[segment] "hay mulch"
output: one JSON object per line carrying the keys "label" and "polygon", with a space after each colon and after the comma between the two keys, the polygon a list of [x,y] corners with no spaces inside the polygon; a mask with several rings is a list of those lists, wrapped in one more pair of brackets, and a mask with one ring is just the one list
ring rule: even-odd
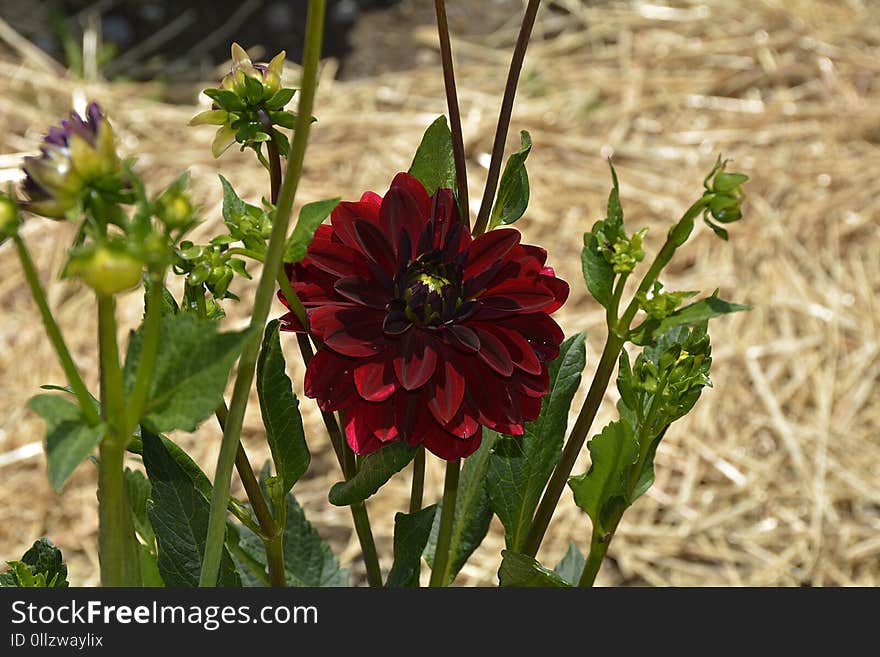
{"label": "hay mulch", "polygon": [[[605,158],[614,155],[630,226],[650,225],[648,247],[656,249],[668,225],[699,195],[703,176],[720,152],[751,176],[746,217],[725,245],[702,226],[664,277],[668,287],[708,291],[754,305],[752,311],[714,321],[711,331],[715,347],[714,388],[706,392],[692,415],[674,426],[657,454],[657,483],[625,518],[598,581],[604,585],[877,585],[880,581],[880,312],[880,18],[876,4],[819,0],[681,3],[674,9],[641,2],[592,5],[572,1],[555,3],[570,13],[543,11],[529,52],[511,130],[529,129],[535,144],[529,163],[533,200],[521,226],[527,241],[548,247],[551,262],[572,285],[572,298],[558,316],[565,330],[589,332],[589,378],[604,336],[602,314],[583,289],[579,266],[580,234],[602,215],[610,180]],[[63,380],[8,244],[0,252],[0,558],[16,558],[37,536],[48,535],[64,549],[74,583],[97,584],[95,471],[83,464],[60,497],[47,486],[40,443],[42,424],[24,406],[41,384]],[[219,169],[248,197],[265,193],[265,176],[243,155],[210,158],[211,129],[185,127],[197,107],[172,105],[150,100],[154,87],[82,82],[60,78],[53,64],[29,56],[27,43],[12,43],[0,64],[0,174],[12,179],[23,155],[34,150],[41,132],[73,103],[97,97],[111,114],[125,154],[139,154],[139,169],[155,191],[188,167],[208,221],[197,234],[208,237],[219,227]],[[333,81],[334,62],[325,62],[315,127],[298,203],[336,195],[354,199],[365,189],[384,191],[394,172],[406,169],[423,128],[444,109],[441,73],[436,65],[355,81]],[[487,38],[454,41],[474,208],[479,198],[516,23],[515,18]],[[32,219],[24,231],[76,358],[95,385],[96,359],[92,300],[85,290],[56,278],[72,233],[68,226]],[[339,476],[312,405],[303,403],[314,463],[296,493],[316,526],[360,578],[361,570],[347,512],[328,505],[325,491]],[[404,507],[409,481],[405,472],[368,502],[384,567],[390,567],[392,514]],[[553,566],[571,541],[587,545],[590,523],[566,495],[539,556]],[[503,538],[496,520],[484,545],[462,571],[458,584],[494,584]],[[195,435],[177,438],[212,473],[218,442],[218,430],[208,421]],[[246,419],[245,444],[255,464],[266,458],[256,403]],[[139,320],[139,296],[133,293],[122,305],[126,330]],[[431,462],[426,499],[440,495],[441,467]],[[436,61],[436,36],[427,28],[417,36]],[[617,392],[609,390],[598,422],[610,420]],[[243,323],[241,310],[230,305],[230,326]],[[291,356],[291,374],[300,386],[302,372]]]}

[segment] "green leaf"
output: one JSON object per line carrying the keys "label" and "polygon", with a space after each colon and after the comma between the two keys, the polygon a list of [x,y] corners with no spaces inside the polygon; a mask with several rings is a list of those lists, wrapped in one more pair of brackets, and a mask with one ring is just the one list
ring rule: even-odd
{"label": "green leaf", "polygon": [[223,191],[222,214],[225,223],[234,225],[244,216],[247,210],[247,205],[239,196],[227,179],[223,176],[219,175]]}
{"label": "green leaf", "polygon": [[605,225],[609,233],[613,234],[618,232],[623,226],[624,217],[619,194],[619,183],[615,168],[609,159],[609,165],[612,177],[613,186],[608,199]]}
{"label": "green leaf", "polygon": [[[164,447],[177,464],[184,470],[196,488],[206,499],[210,499],[212,492],[212,485],[210,480],[197,463],[180,447],[170,439],[164,436],[155,436],[160,439]],[[131,439],[127,448],[131,453],[143,455],[143,442],[141,434],[154,436],[148,429],[140,428],[140,433]]]}
{"label": "green leaf", "polygon": [[357,474],[349,480],[334,484],[329,493],[329,501],[336,506],[347,506],[365,500],[374,494],[396,473],[405,467],[414,457],[417,448],[409,446],[401,442],[392,442],[373,453],[362,458]]}
{"label": "green leaf", "polygon": [[106,432],[107,427],[103,423],[90,427],[77,405],[60,396],[48,394],[34,396],[28,403],[29,408],[42,417],[47,424],[46,447],[48,478],[54,490],[60,491],[64,484],[79,464],[88,457],[100,443]]}
{"label": "green leaf", "polygon": [[[160,343],[162,347],[156,356],[155,371],[147,403],[140,421],[156,434],[178,429],[193,432],[202,420],[210,416],[221,402],[230,370],[249,335],[249,330],[219,333],[217,322],[195,318],[191,313],[163,316],[160,326]],[[124,369],[124,381],[127,394],[132,390],[142,348],[143,336],[140,330],[131,336]]]}
{"label": "green leaf", "polygon": [[452,137],[445,116],[440,116],[428,127],[416,152],[408,172],[423,183],[428,194],[433,195],[438,188],[447,188],[456,192],[456,179]]}
{"label": "green leaf", "polygon": [[569,587],[568,583],[563,580],[558,574],[544,567],[536,560],[528,556],[509,550],[502,550],[502,562],[498,574],[500,587],[537,587],[552,588]]}
{"label": "green leaf", "polygon": [[[487,428],[483,428],[482,442],[478,450],[465,460],[459,483],[455,513],[450,543],[450,552],[445,580],[446,585],[451,584],[474,550],[481,544],[486,535],[493,514],[486,485],[486,480],[491,452],[498,438],[498,433]],[[428,563],[433,567],[442,506],[442,501],[438,506],[425,554]]]}
{"label": "green leaf", "polygon": [[729,302],[717,297],[717,290],[712,296],[704,298],[681,308],[663,319],[659,320],[649,318],[629,333],[629,338],[635,345],[646,345],[652,343],[656,336],[663,334],[676,327],[691,325],[730,313],[749,310],[751,306]]}
{"label": "green leaf", "polygon": [[150,482],[141,471],[125,468],[125,483],[134,527],[139,536],[150,546],[155,545],[155,536],[148,515],[147,509],[151,491]]}
{"label": "green leaf", "polygon": [[587,473],[569,478],[568,484],[573,491],[576,504],[591,517],[595,529],[604,534],[615,529],[609,525],[615,514],[628,505],[628,479],[633,465],[637,462],[639,455],[639,447],[630,424],[625,420],[618,420],[607,425],[601,433],[588,442],[588,446],[592,460],[590,468]]}
{"label": "green leaf", "polygon": [[239,111],[245,109],[246,105],[242,101],[233,91],[222,89],[213,88],[211,89],[206,89],[202,92],[216,102],[219,106],[228,111]]}
{"label": "green leaf", "polygon": [[274,320],[267,325],[257,367],[257,388],[266,435],[277,474],[281,478],[285,495],[305,472],[310,462],[310,455],[304,434],[302,419],[298,408],[299,402],[293,391],[291,381],[285,372],[285,362],[279,338],[279,320]]}
{"label": "green leaf", "polygon": [[7,562],[10,566],[10,570],[0,575],[0,587],[39,587],[62,588],[70,586],[67,580],[67,567],[64,563],[61,551],[47,538],[40,538],[26,551],[20,560]]}
{"label": "green leaf", "polygon": [[610,306],[613,293],[613,287],[615,275],[612,264],[606,260],[601,250],[604,246],[600,244],[596,234],[603,222],[597,222],[592,231],[584,233],[583,241],[584,245],[581,256],[582,272],[589,291],[596,301],[606,308]]}
{"label": "green leaf", "polygon": [[[285,560],[286,582],[289,587],[345,587],[349,585],[349,576],[347,571],[341,568],[330,548],[306,518],[305,513],[293,495],[289,493],[286,498],[286,520],[283,541]],[[266,555],[262,540],[245,527],[239,525],[240,546],[251,562],[266,571]],[[248,584],[254,586],[263,585],[255,577],[245,578]]]}
{"label": "green leaf", "polygon": [[505,528],[505,539],[508,550],[521,550],[542,493],[560,457],[566,431],[569,409],[580,382],[585,363],[585,335],[579,332],[564,342],[556,359],[549,364],[549,391],[542,401],[541,413],[535,421],[526,424],[523,436],[502,436],[495,446],[489,462],[487,486],[492,506]]}
{"label": "green leaf", "polygon": [[[143,433],[143,459],[152,488],[151,503],[147,511],[158,542],[158,569],[166,585],[172,587],[193,587],[198,586],[203,554],[205,549],[210,510],[210,502],[194,485],[186,471],[181,467],[158,437],[148,432]],[[217,585],[227,587],[239,587],[241,583],[229,553],[224,546]]]}
{"label": "green leaf", "polygon": [[498,194],[492,210],[489,228],[490,230],[502,224],[509,225],[518,220],[526,211],[529,200],[529,180],[525,164],[532,146],[531,137],[527,131],[521,131],[521,146],[519,150],[510,156],[507,162],[500,181]]}
{"label": "green leaf", "polygon": [[615,169],[609,160],[613,184],[608,200],[606,218],[595,223],[589,232],[584,233],[581,261],[583,275],[590,293],[603,307],[608,308],[612,300],[615,275],[614,266],[609,260],[603,250],[609,248],[607,242],[614,243],[620,238],[625,238],[623,226],[623,213],[619,196],[619,183]]}
{"label": "green leaf", "polygon": [[568,549],[564,557],[554,569],[556,573],[566,582],[572,586],[577,586],[582,575],[586,560],[583,554],[573,541],[569,541]]}
{"label": "green leaf", "polygon": [[400,513],[395,514],[394,533],[394,561],[385,586],[389,588],[419,587],[419,580],[421,556],[428,541],[434,521],[437,505],[433,505],[410,514]]}
{"label": "green leaf", "polygon": [[151,587],[160,588],[166,586],[159,571],[157,559],[156,555],[145,545],[139,543],[140,570],[141,578],[143,587]]}
{"label": "green leaf", "polygon": [[338,205],[341,199],[337,198],[323,200],[304,205],[300,211],[299,217],[285,246],[284,263],[296,263],[301,261],[304,257],[317,229]]}

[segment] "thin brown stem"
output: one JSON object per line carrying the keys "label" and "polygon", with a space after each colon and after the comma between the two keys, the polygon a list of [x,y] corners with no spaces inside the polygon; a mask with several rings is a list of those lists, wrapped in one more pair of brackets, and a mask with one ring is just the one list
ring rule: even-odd
{"label": "thin brown stem", "polygon": [[458,199],[462,220],[466,226],[470,227],[470,221],[465,154],[461,121],[454,71],[449,30],[444,0],[434,0],[440,45],[441,57],[450,126],[458,192]]}
{"label": "thin brown stem", "polygon": [[477,220],[473,232],[476,236],[483,233],[487,227],[499,179],[504,151],[517,87],[522,66],[533,27],[540,4],[540,0],[529,0],[524,16],[511,61],[495,135],[489,169]]}

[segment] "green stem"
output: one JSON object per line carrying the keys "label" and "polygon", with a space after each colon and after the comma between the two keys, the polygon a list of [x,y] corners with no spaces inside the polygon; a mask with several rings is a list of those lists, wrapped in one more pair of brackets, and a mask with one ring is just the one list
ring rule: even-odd
{"label": "green stem", "polygon": [[124,433],[124,418],[125,408],[123,384],[116,333],[115,302],[113,296],[97,295],[101,395],[102,409],[109,431],[100,445],[99,482],[99,551],[102,585],[107,586],[136,586],[140,584],[139,555],[128,502],[124,476],[124,456],[130,434]]}
{"label": "green stem", "polygon": [[[381,570],[365,503],[361,501],[355,503],[350,506],[354,524],[362,550],[369,586],[373,588],[379,588],[383,586]],[[354,452],[347,446],[344,450],[345,455],[343,469],[346,480],[350,479],[356,474],[357,468]]]}
{"label": "green stem", "polygon": [[473,234],[478,235],[483,233],[487,228],[501,170],[501,166],[519,78],[531,33],[540,4],[540,0],[529,0],[523,19],[513,54],[509,70],[494,140],[492,153],[485,188]]}
{"label": "green stem", "polygon": [[38,307],[47,334],[54,348],[68,382],[78,401],[85,419],[92,426],[99,424],[101,419],[76,365],[73,360],[62,335],[59,327],[48,305],[44,291],[26,245],[19,234],[15,233],[12,237],[29,287],[33,298]]}
{"label": "green stem", "polygon": [[200,578],[200,587],[214,586],[217,579],[225,532],[225,516],[233,467],[260,347],[262,332],[270,309],[278,272],[280,268],[295,195],[302,170],[313,110],[326,4],[325,0],[310,0],[306,23],[306,35],[304,47],[302,83],[299,98],[297,125],[277,206],[262,273],[256,293],[251,323],[253,334],[244,347],[240,359],[215,474],[206,547]]}
{"label": "green stem", "polygon": [[125,416],[124,429],[124,435],[130,435],[138,423],[146,405],[153,379],[160,338],[160,325],[162,313],[162,299],[164,288],[164,272],[157,274],[150,274],[150,283],[147,294],[141,353],[133,387],[129,397]]}
{"label": "green stem", "polygon": [[594,529],[592,533],[590,549],[583,572],[578,584],[579,587],[592,587],[608,549],[613,533],[604,534]]}
{"label": "green stem", "polygon": [[447,585],[451,541],[457,498],[460,469],[460,459],[447,461],[441,516],[433,566],[429,586],[434,587],[443,587]]}
{"label": "green stem", "polygon": [[[537,509],[524,546],[524,554],[535,557],[577,458],[585,442],[615,368],[616,361],[624,344],[632,322],[638,310],[638,297],[650,288],[670,261],[678,247],[682,245],[690,234],[694,220],[703,210],[711,198],[705,195],[686,211],[682,217],[670,230],[666,240],[642,280],[636,292],[620,319],[615,322],[609,320],[608,333],[602,355],[589,391],[557,465]],[[614,292],[614,315],[625,281],[620,280]]]}
{"label": "green stem", "polygon": [[104,418],[111,428],[111,435],[125,443],[123,422],[125,407],[122,371],[120,365],[116,333],[117,327],[115,316],[115,301],[112,296],[98,295],[97,299],[98,311],[99,350],[101,376],[101,399]]}
{"label": "green stem", "polygon": [[409,511],[410,514],[417,512],[422,508],[426,460],[424,447],[420,446],[417,450],[413,462],[413,475]]}
{"label": "green stem", "polygon": [[532,557],[536,555],[565,486],[600,406],[624,342],[615,332],[609,332],[598,366],[586,398],[560,458],[537,509],[524,545],[524,553]]}
{"label": "green stem", "polygon": [[444,0],[435,0],[435,9],[440,45],[441,57],[452,141],[459,204],[462,220],[467,227],[470,223],[466,164],[460,113],[455,80],[449,30]]}
{"label": "green stem", "polygon": [[102,586],[108,587],[141,586],[138,545],[134,532],[125,484],[124,467],[125,447],[108,437],[102,443],[99,449],[100,456],[98,486],[99,512],[99,557]]}

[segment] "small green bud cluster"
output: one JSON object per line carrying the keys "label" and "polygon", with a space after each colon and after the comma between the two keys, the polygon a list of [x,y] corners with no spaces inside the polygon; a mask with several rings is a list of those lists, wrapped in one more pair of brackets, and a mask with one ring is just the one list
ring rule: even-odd
{"label": "small green bud cluster", "polygon": [[645,312],[651,319],[662,320],[672,314],[684,301],[693,297],[699,292],[695,291],[662,292],[663,284],[656,280],[650,293],[639,293],[637,297],[639,308]]}
{"label": "small green bud cluster", "polygon": [[295,126],[296,115],[283,109],[293,97],[295,89],[282,87],[281,76],[285,55],[283,51],[277,55],[267,64],[253,63],[240,45],[232,44],[232,70],[222,81],[219,88],[209,88],[203,92],[214,101],[212,109],[198,114],[190,121],[190,125],[219,125],[211,149],[216,159],[234,143],[238,142],[242,148],[251,147],[260,155],[261,143],[274,141],[281,155],[286,157],[289,149],[289,139],[275,126],[291,129]]}
{"label": "small green bud cluster", "polygon": [[703,215],[705,223],[720,237],[724,240],[728,240],[728,232],[717,223],[728,224],[736,222],[742,219],[742,203],[745,197],[740,187],[749,180],[747,175],[740,173],[728,173],[723,170],[727,163],[719,161],[704,182],[708,204]]}
{"label": "small green bud cluster", "polygon": [[705,320],[692,328],[677,326],[658,337],[655,342],[640,353],[631,368],[626,351],[621,352],[618,386],[621,396],[621,404],[639,419],[638,425],[649,423],[648,431],[656,432],[687,413],[694,406],[704,387],[712,385],[709,376],[711,361],[711,348]]}

